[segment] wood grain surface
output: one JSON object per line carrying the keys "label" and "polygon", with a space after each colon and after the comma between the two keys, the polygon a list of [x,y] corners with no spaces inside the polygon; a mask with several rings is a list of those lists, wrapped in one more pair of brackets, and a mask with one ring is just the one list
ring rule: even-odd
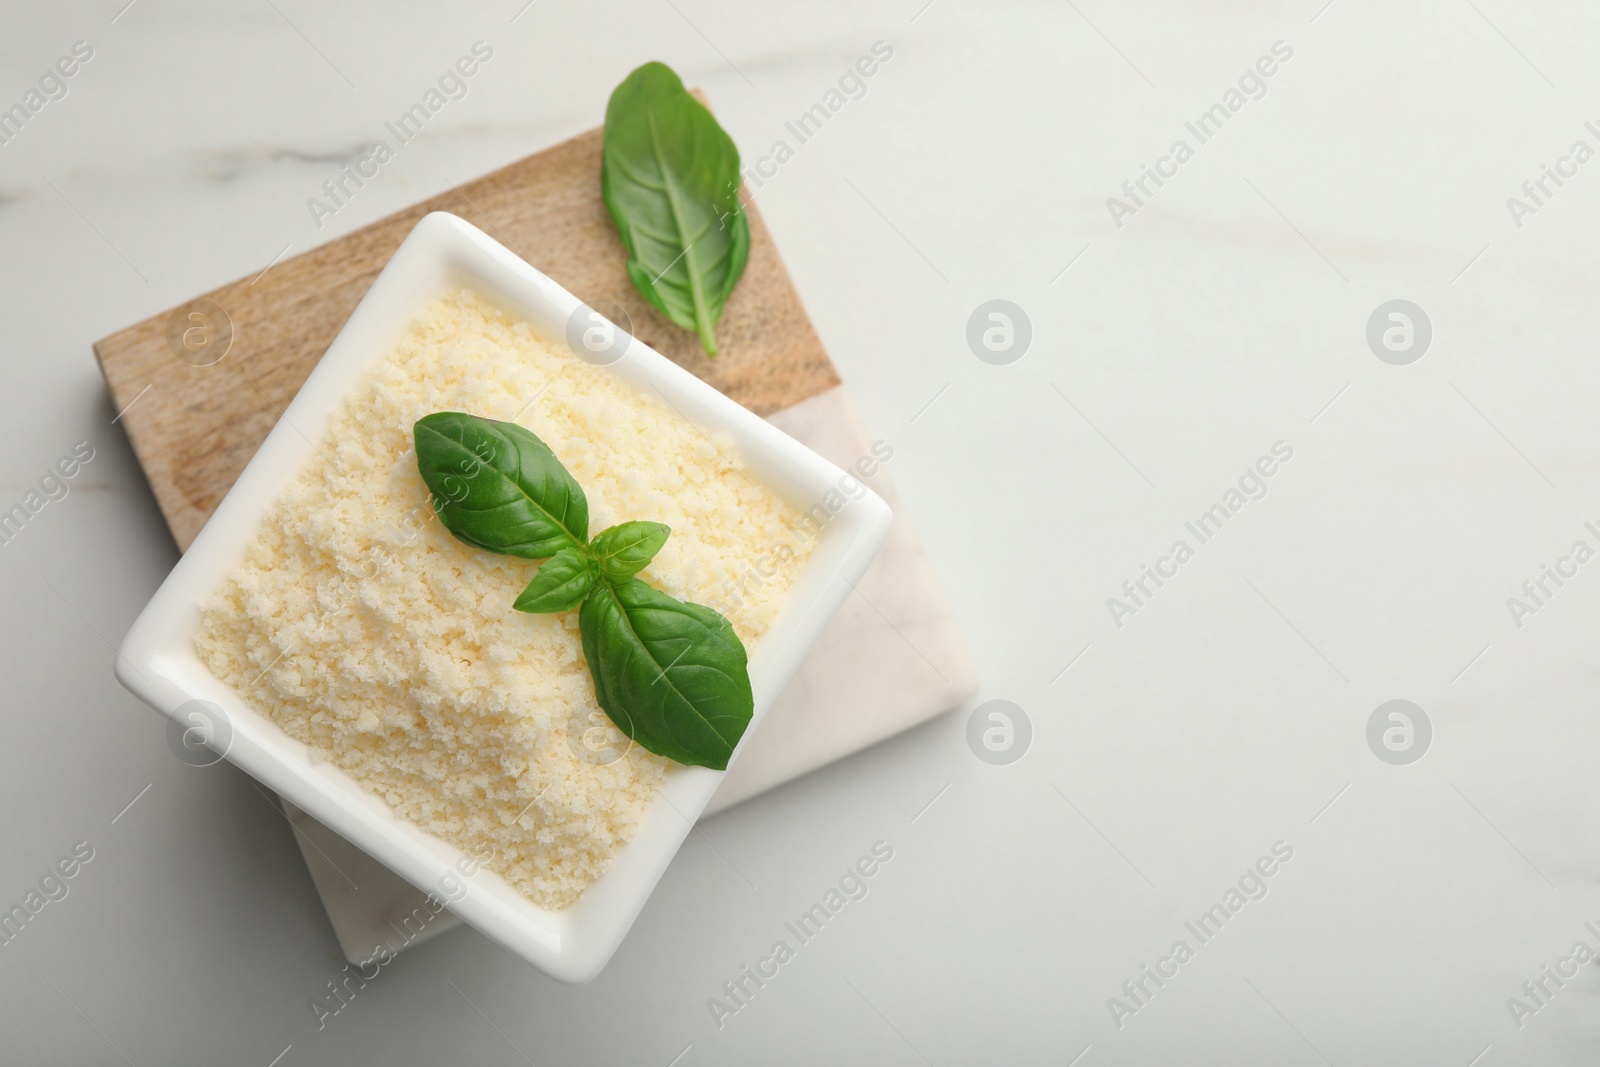
{"label": "wood grain surface", "polygon": [[[758,414],[765,415],[817,395],[839,382],[767,231],[754,207],[749,205],[751,244],[748,266],[716,329],[721,355],[705,358],[695,335],[668,322],[637,293],[626,275],[625,254],[599,192],[602,132],[595,129],[276,265],[254,278],[241,279],[102,339],[93,348],[127,433],[180,550],[191,543],[407,233],[429,211],[450,211],[468,220],[591,305],[611,301],[625,309],[635,336]],[[198,300],[209,300],[231,320],[233,339],[223,358],[201,367],[178,357],[183,346],[169,342],[169,323],[183,324]]]}

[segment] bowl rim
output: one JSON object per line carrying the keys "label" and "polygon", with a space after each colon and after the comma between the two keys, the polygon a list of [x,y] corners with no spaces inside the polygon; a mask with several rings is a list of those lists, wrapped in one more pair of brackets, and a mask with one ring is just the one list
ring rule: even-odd
{"label": "bowl rim", "polygon": [[[423,217],[397,249],[206,524],[134,623],[119,648],[114,672],[124,686],[167,718],[168,737],[220,712],[224,757],[441,902],[461,919],[560,981],[583,984],[598,974],[619,945],[726,772],[674,765],[634,837],[576,903],[558,912],[541,908],[467,854],[395,815],[330,762],[314,762],[305,746],[295,741],[204,667],[192,647],[199,602],[238,564],[268,509],[311,457],[334,410],[375,361],[386,355],[423,306],[450,288],[469,287],[527,321],[553,345],[569,347],[564,325],[589,306],[499,243],[456,215],[436,211]],[[827,519],[772,628],[749,652],[756,711],[734,758],[789,678],[875,557],[893,519],[886,502],[863,486]],[[693,424],[729,433],[748,467],[795,503],[819,499],[830,488],[847,484],[845,472],[639,340],[625,336],[627,350],[607,369],[637,388],[652,387]]]}

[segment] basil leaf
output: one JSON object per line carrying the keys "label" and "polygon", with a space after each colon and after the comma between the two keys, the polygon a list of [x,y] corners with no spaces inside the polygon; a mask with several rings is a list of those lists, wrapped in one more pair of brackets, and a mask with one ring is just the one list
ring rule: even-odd
{"label": "basil leaf", "polygon": [[579,612],[582,642],[600,705],[620,730],[647,750],[685,764],[724,769],[753,715],[753,700],[745,650],[727,619],[708,607],[676,600],[635,578],[620,585],[598,582]]}
{"label": "basil leaf", "polygon": [[670,536],[670,527],[660,523],[641,521],[629,521],[608,528],[595,536],[588,547],[598,564],[601,576],[614,584],[620,584],[633,578],[659,552]]}
{"label": "basil leaf", "polygon": [[613,92],[606,111],[601,191],[629,257],[627,269],[637,289],[659,310],[679,326],[697,331],[707,355],[718,353],[713,328],[747,262],[750,238],[748,221],[738,197],[740,179],[739,154],[731,138],[667,65],[652,62],[635,69]]}
{"label": "basil leaf", "polygon": [[436,512],[447,529],[462,542],[494,552],[532,559],[548,558],[566,548],[586,545],[589,507],[582,488],[543,441],[520,426],[456,412],[440,412],[426,416],[413,426],[419,471],[432,494]]}
{"label": "basil leaf", "polygon": [[571,547],[563,549],[544,562],[533,579],[512,605],[516,610],[529,613],[551,613],[567,611],[577,607],[590,592],[599,577],[599,569],[594,560],[584,551]]}

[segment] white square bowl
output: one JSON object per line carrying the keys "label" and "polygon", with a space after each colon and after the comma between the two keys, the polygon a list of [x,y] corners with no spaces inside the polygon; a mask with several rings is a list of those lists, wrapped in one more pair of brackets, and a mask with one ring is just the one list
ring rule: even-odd
{"label": "white square bowl", "polygon": [[[201,602],[237,567],[267,508],[310,461],[335,406],[397,342],[418,311],[451,289],[469,288],[528,324],[556,348],[567,347],[568,322],[583,305],[577,298],[470,224],[448,213],[432,213],[418,223],[377,279],[215,513],[134,624],[119,650],[116,675],[137,696],[184,727],[197,701],[206,702],[227,758],[424,891],[431,891],[462,919],[559,980],[577,984],[591,980],[611,957],[726,772],[674,765],[634,840],[620,851],[609,871],[568,908],[557,912],[538,907],[490,870],[462,878],[475,864],[458,849],[404,821],[330,761],[312,762],[305,747],[259,713],[201,662],[193,647]],[[748,652],[755,711],[747,738],[877,553],[892,521],[888,505],[870,491],[833,512],[771,630]],[[726,431],[750,472],[804,511],[839,497],[845,472],[635,339],[620,360],[604,368],[638,390],[658,390],[681,414],[705,430]]]}

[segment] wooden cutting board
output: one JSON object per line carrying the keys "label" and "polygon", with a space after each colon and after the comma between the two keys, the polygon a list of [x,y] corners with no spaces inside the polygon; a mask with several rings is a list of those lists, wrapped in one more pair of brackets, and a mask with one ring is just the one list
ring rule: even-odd
{"label": "wooden cutting board", "polygon": [[[757,211],[748,205],[751,239],[748,265],[716,329],[721,352],[714,360],[702,354],[697,338],[660,315],[636,292],[625,271],[626,256],[599,192],[602,132],[595,129],[290,259],[104,338],[93,346],[122,422],[180,550],[187,549],[410,229],[429,211],[444,210],[469,220],[592,306],[625,308],[633,335],[762,416],[815,396],[840,382]],[[218,331],[216,307],[231,321],[232,340],[221,359],[206,366],[205,334],[190,334],[201,354],[185,351],[182,335],[191,322]]]}

